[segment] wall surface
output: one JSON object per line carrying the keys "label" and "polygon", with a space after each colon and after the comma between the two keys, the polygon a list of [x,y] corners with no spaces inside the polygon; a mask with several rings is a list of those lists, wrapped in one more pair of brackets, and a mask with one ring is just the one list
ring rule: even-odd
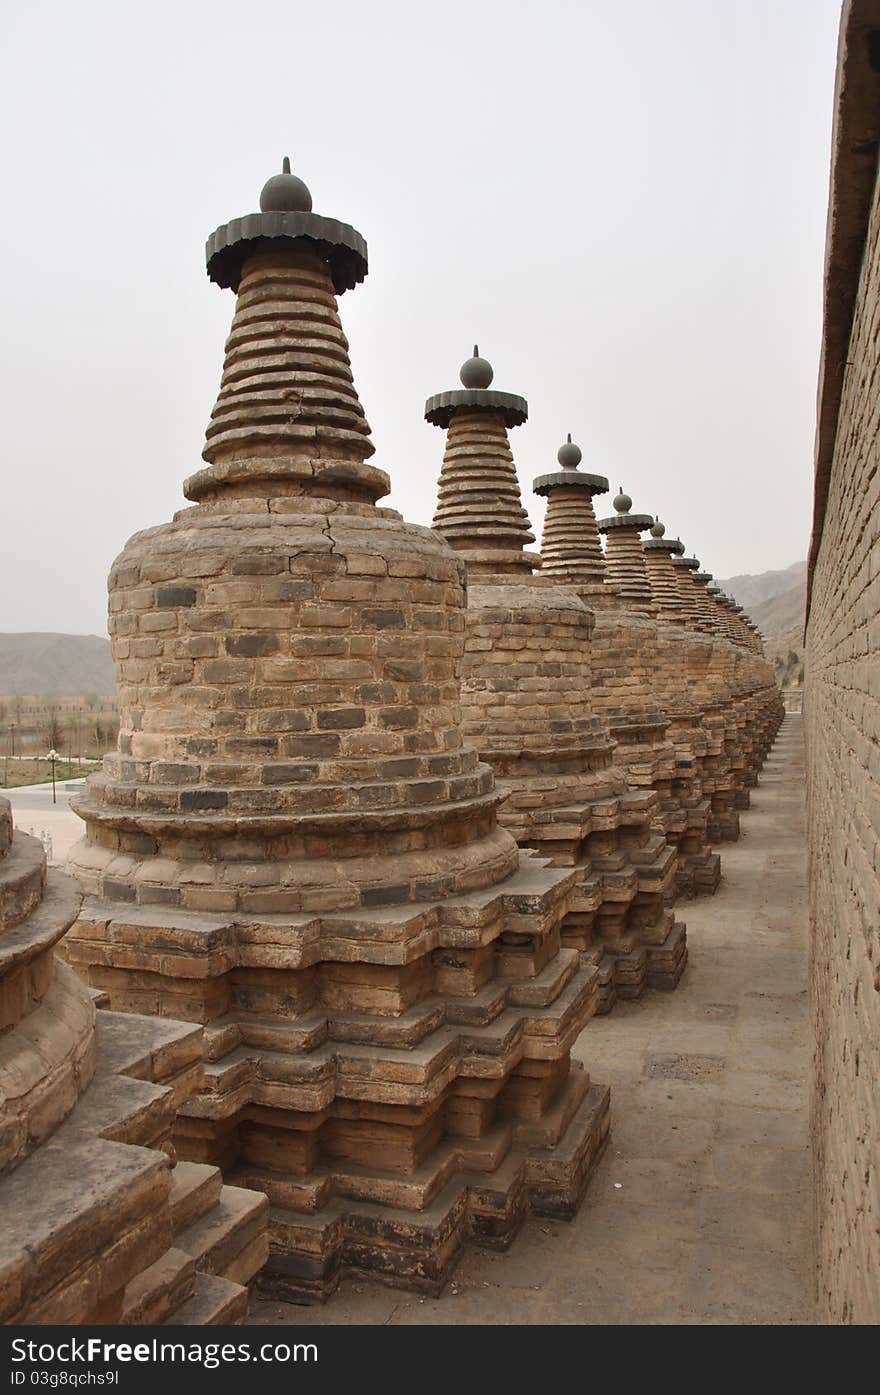
{"label": "wall surface", "polygon": [[[816,1033],[813,1126],[816,1157],[819,1317],[826,1322],[880,1322],[880,815],[880,333],[880,202],[875,174],[873,199],[865,203],[862,233],[825,271],[828,276],[850,272],[855,297],[822,512],[814,542],[804,707],[807,754],[810,897],[813,944],[813,1001]],[[845,8],[841,54],[857,60],[866,35],[850,29],[862,6]],[[838,217],[846,217],[847,186],[840,179],[838,143],[833,171],[829,239]],[[838,73],[838,139],[841,125],[842,69]],[[880,73],[874,73],[873,101],[880,106]],[[823,443],[817,441],[817,477]]]}

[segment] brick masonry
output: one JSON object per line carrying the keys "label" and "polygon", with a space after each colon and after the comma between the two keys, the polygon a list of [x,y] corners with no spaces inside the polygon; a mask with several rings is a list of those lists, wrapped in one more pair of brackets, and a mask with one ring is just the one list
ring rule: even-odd
{"label": "brick masonry", "polygon": [[[828,1322],[877,1323],[880,1319],[880,926],[880,406],[880,198],[874,178],[880,80],[871,65],[866,30],[880,24],[880,5],[855,3],[844,7],[836,103],[835,145],[826,272],[826,307],[817,455],[817,505],[813,542],[804,712],[807,749],[809,867],[815,1033],[815,1085],[813,1123],[816,1166],[820,1316]],[[874,133],[870,170],[853,152]],[[850,296],[851,326],[840,324]]]}

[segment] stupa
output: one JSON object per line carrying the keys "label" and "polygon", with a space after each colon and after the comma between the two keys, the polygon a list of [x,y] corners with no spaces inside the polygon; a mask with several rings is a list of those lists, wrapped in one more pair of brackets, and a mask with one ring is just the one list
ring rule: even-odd
{"label": "stupa", "polygon": [[756,785],[760,769],[774,739],[784,713],[781,692],[764,654],[763,645],[754,625],[736,603],[722,594],[717,586],[707,585],[708,615],[714,630],[730,639],[735,652],[734,685],[741,716],[741,727],[745,752],[744,783],[746,787]]}
{"label": "stupa", "polygon": [[762,655],[755,652],[753,636],[742,619],[743,608],[730,600],[720,611],[708,589],[712,574],[701,570],[696,559],[692,558],[687,571],[680,574],[681,585],[693,608],[693,625],[716,637],[710,676],[722,694],[720,713],[725,723],[725,747],[729,766],[734,779],[733,803],[735,809],[746,809],[749,804],[749,789],[757,783],[758,773],[778,724],[774,717],[778,689],[772,674]]}
{"label": "stupa", "polygon": [[676,751],[677,767],[683,774],[680,797],[687,806],[699,809],[700,822],[694,842],[683,841],[680,877],[687,878],[686,886],[693,894],[714,892],[720,883],[721,857],[707,845],[719,831],[718,819],[712,813],[728,808],[732,798],[733,781],[731,774],[718,768],[724,744],[708,731],[702,716],[706,679],[712,660],[713,646],[711,639],[688,627],[689,609],[683,605],[678,571],[672,563],[685,552],[680,538],[667,538],[665,526],[656,514],[648,537],[643,540],[644,561],[657,621],[657,655],[654,670],[654,689],[668,719],[668,732]]}
{"label": "stupa", "polygon": [[711,803],[708,833],[713,842],[736,841],[740,832],[737,802],[740,783],[736,774],[744,767],[733,702],[733,673],[736,656],[730,643],[720,640],[704,612],[699,584],[692,579],[700,568],[699,558],[685,555],[683,547],[681,553],[670,558],[679,591],[681,623],[692,636],[701,635],[707,637],[699,650],[700,661],[691,668],[692,690],[699,705],[702,726],[708,743],[703,766],[703,784]]}
{"label": "stupa", "polygon": [[607,479],[580,471],[581,451],[575,446],[576,455],[567,469],[535,480],[535,492],[547,495],[541,567],[560,580],[567,578],[597,615],[593,641],[593,703],[609,724],[631,784],[657,791],[659,802],[657,816],[669,847],[677,851],[676,887],[687,894],[715,890],[720,874],[718,857],[706,845],[709,806],[700,785],[698,766],[692,743],[682,738],[680,714],[662,685],[665,674],[681,674],[681,656],[670,666],[664,663],[655,601],[645,567],[640,534],[653,521],[646,515],[632,515],[630,498],[620,489],[613,520],[606,520],[611,564],[603,553],[591,496],[607,491]]}
{"label": "stupa", "polygon": [[347,1270],[437,1293],[468,1236],[503,1248],[529,1209],[562,1218],[574,1214],[608,1130],[609,1095],[568,1054],[599,999],[598,971],[560,944],[560,928],[576,890],[576,875],[520,850],[498,819],[494,773],[463,740],[458,681],[465,636],[464,564],[438,534],[376,504],[389,490],[388,474],[368,462],[374,448],[353,380],[336,298],[367,275],[367,246],[353,227],[313,212],[308,188],[286,169],[263,188],[260,210],[217,229],[206,245],[209,278],[238,295],[218,394],[203,452],[206,465],[183,486],[193,506],[128,542],[110,577],[111,634],[119,681],[121,740],[77,805],[87,832],[70,860],[87,896],[68,943],[71,960],[115,1005],[203,1022],[209,1060],[204,1091],[180,1110],[174,1137],[184,1157],[220,1164],[226,1176],[269,1196],[271,1253],[261,1281],[269,1292],[303,1302],[327,1297]]}
{"label": "stupa", "polygon": [[198,1090],[202,1077],[202,1032],[192,1024],[100,1011],[87,987],[55,953],[55,946],[78,914],[81,898],[75,881],[47,865],[41,841],[13,829],[10,804],[0,797],[0,1215],[0,1322],[7,1324],[216,1324],[240,1321],[248,1311],[248,1284],[268,1253],[266,1198],[222,1184],[217,1168],[175,1163],[171,1134],[176,1109]]}
{"label": "stupa", "polygon": [[[540,557],[527,549],[534,539],[522,501],[507,432],[527,419],[526,399],[492,389],[493,371],[476,351],[460,370],[461,388],[436,395],[426,402],[425,420],[447,432],[434,525],[468,565],[467,631],[462,672],[462,708],[465,733],[492,767],[505,799],[498,816],[522,847],[534,849],[557,865],[578,867],[577,893],[563,924],[563,940],[599,966],[603,981],[602,1011],[611,1007],[616,996],[638,997],[647,985],[670,988],[678,983],[686,961],[686,934],[665,901],[674,877],[675,856],[651,827],[659,801],[652,789],[630,789],[605,721],[593,710],[593,614],[575,592],[539,571]],[[563,460],[578,449],[569,443],[559,452]]]}

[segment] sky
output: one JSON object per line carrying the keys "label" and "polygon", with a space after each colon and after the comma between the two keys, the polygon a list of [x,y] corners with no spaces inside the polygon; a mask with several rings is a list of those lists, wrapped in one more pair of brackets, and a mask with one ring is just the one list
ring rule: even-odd
{"label": "sky", "polygon": [[[356,382],[392,492],[386,501],[412,522],[431,523],[444,436],[422,418],[425,397],[454,386],[474,341],[495,366],[494,387],[529,399],[530,421],[510,435],[526,505],[539,537],[544,504],[531,493],[531,479],[550,470],[567,431],[583,448],[583,468],[625,486],[637,511],[657,514],[716,577],[783,567],[807,555],[838,0],[661,0],[412,4],[263,0],[252,8],[224,0],[7,4],[0,89],[4,141],[0,405],[3,421],[0,493],[0,630],[106,634],[106,572],[128,537],[182,507],[181,481],[197,469],[235,301],[206,280],[203,243],[216,226],[258,208],[259,189],[287,153],[311,189],[315,211],[352,224],[368,239],[370,276],[339,300]],[[611,513],[611,494],[596,499],[598,514]]]}

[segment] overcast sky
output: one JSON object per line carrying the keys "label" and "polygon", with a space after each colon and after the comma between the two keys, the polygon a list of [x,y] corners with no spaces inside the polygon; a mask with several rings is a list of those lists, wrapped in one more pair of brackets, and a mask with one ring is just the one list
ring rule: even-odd
{"label": "overcast sky", "polygon": [[234,302],[204,275],[203,242],[217,225],[258,208],[259,189],[287,152],[312,191],[315,211],[350,222],[368,239],[371,275],[339,304],[380,465],[392,474],[391,503],[412,521],[430,523],[444,436],[421,419],[425,397],[453,386],[474,340],[495,367],[495,387],[527,396],[531,420],[511,436],[527,507],[538,532],[544,505],[530,493],[531,478],[550,469],[567,430],[583,447],[585,468],[625,485],[639,511],[657,512],[716,576],[785,566],[805,556],[808,541],[821,283],[839,0],[600,0],[442,4],[211,0],[5,5],[0,113],[3,121],[3,480],[0,495],[0,629],[105,633],[106,571],[132,531],[167,520],[182,501],[181,480],[197,468]]}

